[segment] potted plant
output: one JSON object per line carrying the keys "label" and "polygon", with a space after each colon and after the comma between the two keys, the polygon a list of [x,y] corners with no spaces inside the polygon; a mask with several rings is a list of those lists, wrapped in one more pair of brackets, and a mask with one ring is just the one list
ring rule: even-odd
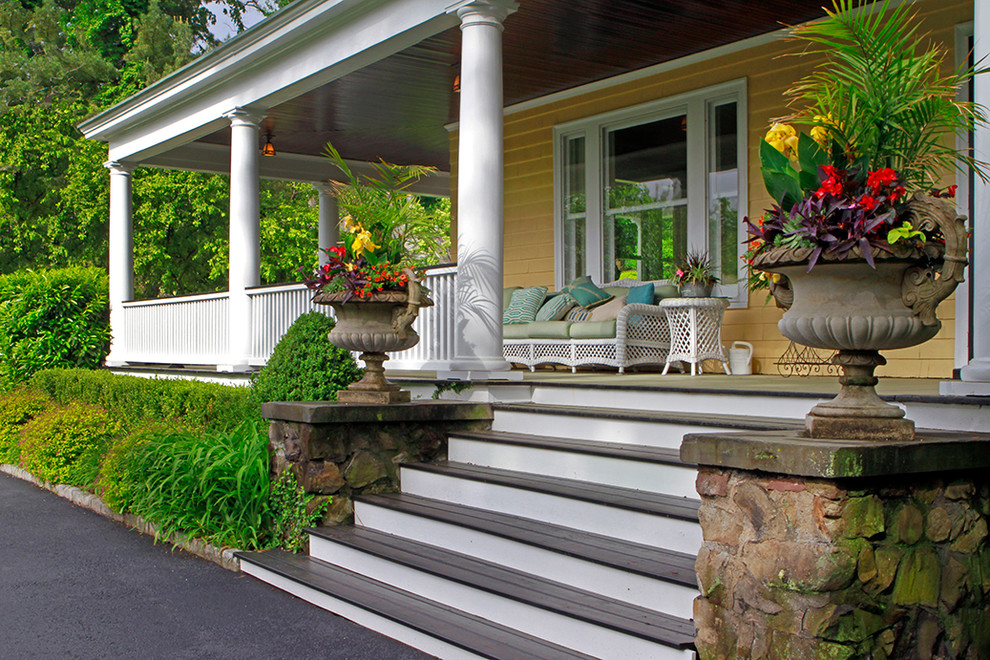
{"label": "potted plant", "polygon": [[421,307],[433,305],[419,282],[410,252],[413,246],[421,245],[431,223],[415,197],[407,189],[420,178],[433,172],[434,168],[423,166],[403,166],[380,161],[372,165],[372,174],[357,175],[332,145],[327,144],[326,154],[345,177],[346,181],[330,181],[344,215],[340,224],[341,244],[325,250],[329,260],[306,279],[307,286],[315,292],[314,302],[333,306],[337,323],[328,338],[334,345],[349,351],[360,351],[366,366],[364,378],[338,393],[338,401],[366,403],[409,402],[410,395],[385,379],[383,364],[389,351],[400,351],[413,347],[420,339],[412,326]]}
{"label": "potted plant", "polygon": [[687,253],[678,264],[675,272],[680,288],[681,297],[700,298],[706,298],[711,296],[713,287],[719,280],[715,273],[708,256],[705,252],[697,252],[693,251]]}
{"label": "potted plant", "polygon": [[[907,3],[892,8],[887,0],[875,12],[858,0],[835,0],[825,19],[795,28],[792,36],[806,45],[801,52],[823,57],[823,63],[787,91],[794,113],[772,127],[759,147],[764,182],[775,203],[756,222],[748,220],[751,285],[767,286],[785,312],[778,326],[784,337],[811,347],[839,350],[834,362],[843,368],[842,389],[833,401],[816,406],[806,420],[811,437],[912,439],[914,423],[903,419],[903,411],[882,401],[875,393],[875,367],[886,363],[879,350],[911,346],[931,339],[940,328],[935,308],[962,280],[966,251],[966,224],[947,200],[954,195],[955,185],[939,191],[938,177],[953,168],[971,167],[984,177],[983,165],[954,147],[954,138],[986,119],[979,107],[956,100],[956,91],[976,72],[972,69],[942,74],[943,49],[923,42]],[[811,128],[807,133],[795,130],[791,123]]]}

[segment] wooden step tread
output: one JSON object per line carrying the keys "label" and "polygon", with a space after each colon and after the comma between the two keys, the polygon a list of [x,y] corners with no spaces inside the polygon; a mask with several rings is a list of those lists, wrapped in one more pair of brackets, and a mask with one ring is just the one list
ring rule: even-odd
{"label": "wooden step tread", "polygon": [[589,532],[506,514],[408,494],[360,495],[354,500],[407,514],[418,516],[470,529],[625,571],[697,589],[695,556],[614,538]]}
{"label": "wooden step tread", "polygon": [[439,547],[365,528],[348,526],[307,530],[313,535],[443,579],[452,581],[508,599],[648,640],[663,645],[681,649],[692,646],[695,632],[692,622],[668,614],[633,605]]}
{"label": "wooden step tread", "polygon": [[447,461],[436,463],[423,463],[402,465],[404,470],[416,470],[527,490],[584,501],[596,504],[674,518],[697,523],[700,501],[695,499],[575,480],[472,465]]}
{"label": "wooden step tread", "polygon": [[530,447],[638,461],[694,467],[694,464],[685,462],[680,459],[679,449],[599,441],[595,441],[498,431],[480,431],[478,432],[452,432],[449,437],[479,440],[496,443]]}
{"label": "wooden step tread", "polygon": [[235,553],[241,560],[258,566],[286,578],[440,640],[486,658],[502,660],[531,660],[536,657],[551,660],[594,660],[589,656],[551,643],[447,606],[305,555],[296,555],[280,551]]}
{"label": "wooden step tread", "polygon": [[495,411],[518,412],[618,420],[675,424],[687,424],[724,429],[743,430],[785,430],[803,427],[803,420],[793,420],[774,417],[725,414],[713,413],[692,413],[676,411],[635,410],[631,409],[532,403],[497,403],[492,405]]}

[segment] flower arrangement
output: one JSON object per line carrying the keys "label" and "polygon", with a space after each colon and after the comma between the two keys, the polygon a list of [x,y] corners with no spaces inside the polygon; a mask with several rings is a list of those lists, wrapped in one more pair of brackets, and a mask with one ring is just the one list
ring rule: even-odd
{"label": "flower arrangement", "polygon": [[345,292],[344,302],[354,297],[366,299],[379,292],[405,290],[417,261],[413,252],[416,248],[430,243],[433,222],[414,195],[408,193],[408,188],[422,177],[434,173],[436,168],[416,165],[404,166],[380,161],[371,165],[373,174],[357,175],[332,145],[327,144],[326,154],[344,175],[347,181],[330,181],[344,215],[340,224],[341,244],[325,250],[329,260],[304,280],[306,285],[316,293]]}
{"label": "flower arrangement", "polygon": [[[893,252],[892,246],[899,243],[919,249],[945,240],[937,228],[915,227],[905,217],[906,204],[913,195],[927,193],[937,197],[953,197],[956,186],[937,190],[937,177],[954,168],[972,167],[984,178],[984,164],[955,148],[951,139],[986,121],[982,108],[956,99],[957,90],[979,71],[970,68],[943,75],[944,48],[926,43],[906,2],[894,7],[886,0],[873,12],[864,0],[835,0],[825,19],[794,28],[792,36],[806,45],[800,53],[820,55],[825,61],[786,92],[796,110],[790,116],[771,126],[760,146],[761,172],[774,204],[756,222],[745,218],[750,238],[745,261],[758,267],[761,255],[775,248],[806,248],[809,271],[822,259],[843,260],[854,254],[874,266],[874,257]],[[766,275],[757,272],[749,281],[752,288],[767,286]],[[811,127],[807,133],[796,130],[792,124]]]}
{"label": "flower arrangement", "polygon": [[675,272],[676,278],[679,284],[699,284],[706,287],[710,287],[719,282],[719,278],[715,273],[707,254],[703,252],[689,252],[678,262]]}

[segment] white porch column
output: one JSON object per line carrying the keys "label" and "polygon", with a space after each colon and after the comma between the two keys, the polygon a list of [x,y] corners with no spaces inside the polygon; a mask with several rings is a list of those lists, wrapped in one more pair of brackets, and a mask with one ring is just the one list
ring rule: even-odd
{"label": "white porch column", "polygon": [[110,171],[109,248],[109,293],[111,340],[110,351],[106,359],[107,366],[124,366],[127,358],[127,348],[121,339],[124,335],[123,302],[133,299],[133,271],[132,176],[135,164],[108,161],[103,165]]}
{"label": "white porch column", "polygon": [[259,127],[264,115],[239,108],[226,115],[231,124],[229,215],[229,304],[228,310],[229,352],[227,363],[218,365],[218,369],[224,371],[242,371],[247,369],[252,347],[252,323],[250,303],[246,289],[260,284],[260,270]]}
{"label": "white porch column", "polygon": [[327,264],[328,258],[324,250],[337,244],[339,237],[339,212],[337,200],[331,187],[327,184],[313,184],[319,195],[318,237],[319,259],[319,265]]}
{"label": "white porch column", "polygon": [[[973,250],[967,278],[975,284],[970,302],[970,311],[973,323],[972,328],[973,356],[969,363],[960,370],[961,381],[950,381],[941,383],[941,394],[972,395],[990,395],[990,285],[990,197],[990,184],[974,177],[972,230],[973,234]],[[978,0],[974,5],[974,43],[973,62],[985,62],[990,55],[990,3]],[[974,155],[979,160],[990,163],[990,126],[977,126],[974,132]],[[990,72],[975,76],[973,102],[985,108],[990,106]],[[956,323],[967,323],[969,319],[959,318]]]}
{"label": "white porch column", "polygon": [[508,372],[510,368],[502,353],[503,221],[504,174],[503,163],[502,22],[518,5],[507,0],[477,0],[452,7],[461,21],[462,42],[457,191],[458,259],[455,351],[454,371],[467,371],[466,378],[500,377],[490,372]]}

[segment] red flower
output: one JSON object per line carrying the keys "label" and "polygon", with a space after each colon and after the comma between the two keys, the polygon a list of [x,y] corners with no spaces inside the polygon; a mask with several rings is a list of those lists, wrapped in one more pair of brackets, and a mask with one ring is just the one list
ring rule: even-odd
{"label": "red flower", "polygon": [[951,198],[954,198],[956,194],[956,191],[958,187],[957,185],[950,185],[946,190],[946,195]]}
{"label": "red flower", "polygon": [[860,207],[867,211],[872,210],[876,207],[877,203],[876,199],[868,195],[864,195],[859,201],[858,203]]}
{"label": "red flower", "polygon": [[895,202],[906,193],[906,189],[902,186],[897,186],[891,193],[889,197],[891,202]]}
{"label": "red flower", "polygon": [[815,192],[815,196],[820,199],[821,198],[828,194],[835,196],[841,196],[843,192],[843,187],[840,181],[833,175],[823,181],[820,188]]}
{"label": "red flower", "polygon": [[873,172],[869,172],[867,183],[867,186],[875,190],[883,186],[888,186],[894,184],[897,179],[897,173],[891,168],[882,168]]}

